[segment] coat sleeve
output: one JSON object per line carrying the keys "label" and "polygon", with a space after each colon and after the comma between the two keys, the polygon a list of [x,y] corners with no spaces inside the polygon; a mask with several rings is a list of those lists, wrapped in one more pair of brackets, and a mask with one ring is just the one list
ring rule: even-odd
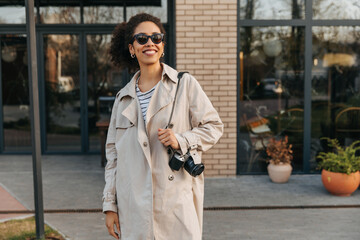
{"label": "coat sleeve", "polygon": [[116,119],[118,102],[118,98],[116,98],[112,110],[108,131],[105,150],[106,154],[107,163],[105,167],[105,186],[103,192],[103,199],[102,197],[103,205],[103,212],[110,211],[117,212],[116,191],[116,174],[117,158],[117,154],[115,146],[116,132]]}
{"label": "coat sleeve", "polygon": [[196,165],[201,162],[201,160],[198,151],[206,151],[218,142],[223,133],[223,124],[217,112],[210,101],[198,82],[195,78],[190,75],[190,78],[188,82],[187,96],[189,104],[189,115],[192,128],[191,130],[181,133],[175,134],[180,146],[181,151],[184,155],[189,149]]}

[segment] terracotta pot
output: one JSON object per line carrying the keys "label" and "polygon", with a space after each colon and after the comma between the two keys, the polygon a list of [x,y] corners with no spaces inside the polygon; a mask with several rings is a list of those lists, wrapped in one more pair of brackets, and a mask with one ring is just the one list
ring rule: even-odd
{"label": "terracotta pot", "polygon": [[267,167],[269,176],[272,181],[276,183],[287,183],[292,171],[292,167],[290,164],[286,164],[282,163],[276,165],[272,163],[270,163]]}
{"label": "terracotta pot", "polygon": [[359,171],[348,175],[344,173],[340,173],[332,172],[326,170],[322,170],[322,174],[321,175],[323,184],[326,189],[332,194],[338,196],[349,196],[359,187],[360,179],[360,175]]}

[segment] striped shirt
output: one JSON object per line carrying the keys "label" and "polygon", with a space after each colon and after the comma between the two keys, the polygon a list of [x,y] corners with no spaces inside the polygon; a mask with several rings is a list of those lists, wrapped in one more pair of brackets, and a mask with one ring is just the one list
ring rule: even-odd
{"label": "striped shirt", "polygon": [[138,86],[138,80],[137,78],[136,85],[136,94],[138,98],[142,112],[143,118],[145,122],[146,120],[146,114],[148,107],[149,103],[154,92],[156,87],[159,83],[156,84],[153,88],[146,92],[141,92]]}

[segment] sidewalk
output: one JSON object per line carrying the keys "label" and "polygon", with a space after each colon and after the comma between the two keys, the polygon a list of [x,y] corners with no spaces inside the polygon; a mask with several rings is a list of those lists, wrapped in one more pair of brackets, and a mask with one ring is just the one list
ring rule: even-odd
{"label": "sidewalk", "polygon": [[[204,240],[223,239],[346,239],[360,239],[360,190],[356,191],[351,197],[338,197],[328,194],[322,185],[320,175],[292,175],[288,184],[277,184],[271,183],[267,175],[255,176],[250,175],[231,178],[218,178],[206,179],[205,183]],[[104,169],[100,167],[100,159],[99,155],[89,156],[43,156],[43,177],[44,209],[49,210],[101,210],[101,203],[102,191],[104,184]],[[27,209],[34,209],[33,197],[32,160],[31,156],[0,155],[0,182]],[[104,223],[104,216],[101,212],[85,213],[70,213],[45,213],[45,221],[72,240],[92,239],[107,240],[113,239],[108,236]]]}
{"label": "sidewalk", "polygon": [[[29,210],[23,206],[20,202],[9,193],[9,190],[5,189],[5,188],[0,182],[0,211],[18,211]],[[19,214],[13,213],[15,214],[0,214],[0,223],[3,222],[13,219],[21,218],[29,216],[29,214]]]}

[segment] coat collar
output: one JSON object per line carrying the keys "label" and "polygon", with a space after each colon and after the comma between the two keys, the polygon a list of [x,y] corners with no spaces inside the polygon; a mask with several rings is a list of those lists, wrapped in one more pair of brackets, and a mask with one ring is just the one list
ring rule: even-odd
{"label": "coat collar", "polygon": [[[136,80],[138,77],[140,73],[140,70],[136,72],[130,81],[124,88],[120,90],[118,94],[117,94],[120,100],[124,97],[127,96],[129,96],[133,98],[136,98],[136,94],[135,89]],[[162,79],[163,83],[164,83],[169,80],[176,84],[178,81],[177,77],[178,73],[176,70],[164,63],[161,63],[161,64],[163,68],[162,75]]]}
{"label": "coat collar", "polygon": [[[163,71],[162,75],[164,76],[165,74],[172,82],[177,83],[178,81],[177,77],[178,73],[176,70],[169,66],[163,63],[161,63],[163,67]],[[165,78],[162,79],[165,80]]]}
{"label": "coat collar", "polygon": [[135,74],[132,78],[129,83],[118,92],[117,96],[119,99],[120,101],[123,97],[128,96],[129,96],[133,98],[136,98],[136,93],[135,88],[136,80],[140,73],[140,71],[139,71],[135,73]]}
{"label": "coat collar", "polygon": [[[159,84],[155,91],[149,104],[146,116],[147,123],[149,123],[155,114],[159,112],[163,108],[173,102],[176,85],[178,81],[177,77],[178,73],[176,70],[165,64],[161,63],[163,68],[162,79]],[[131,104],[124,110],[122,114],[132,121],[136,120],[136,116],[137,114],[136,110],[137,100],[135,87],[136,83],[136,80],[141,72],[139,71],[134,74],[134,75],[130,81],[117,95],[120,101],[125,97],[128,96],[132,98]]]}

